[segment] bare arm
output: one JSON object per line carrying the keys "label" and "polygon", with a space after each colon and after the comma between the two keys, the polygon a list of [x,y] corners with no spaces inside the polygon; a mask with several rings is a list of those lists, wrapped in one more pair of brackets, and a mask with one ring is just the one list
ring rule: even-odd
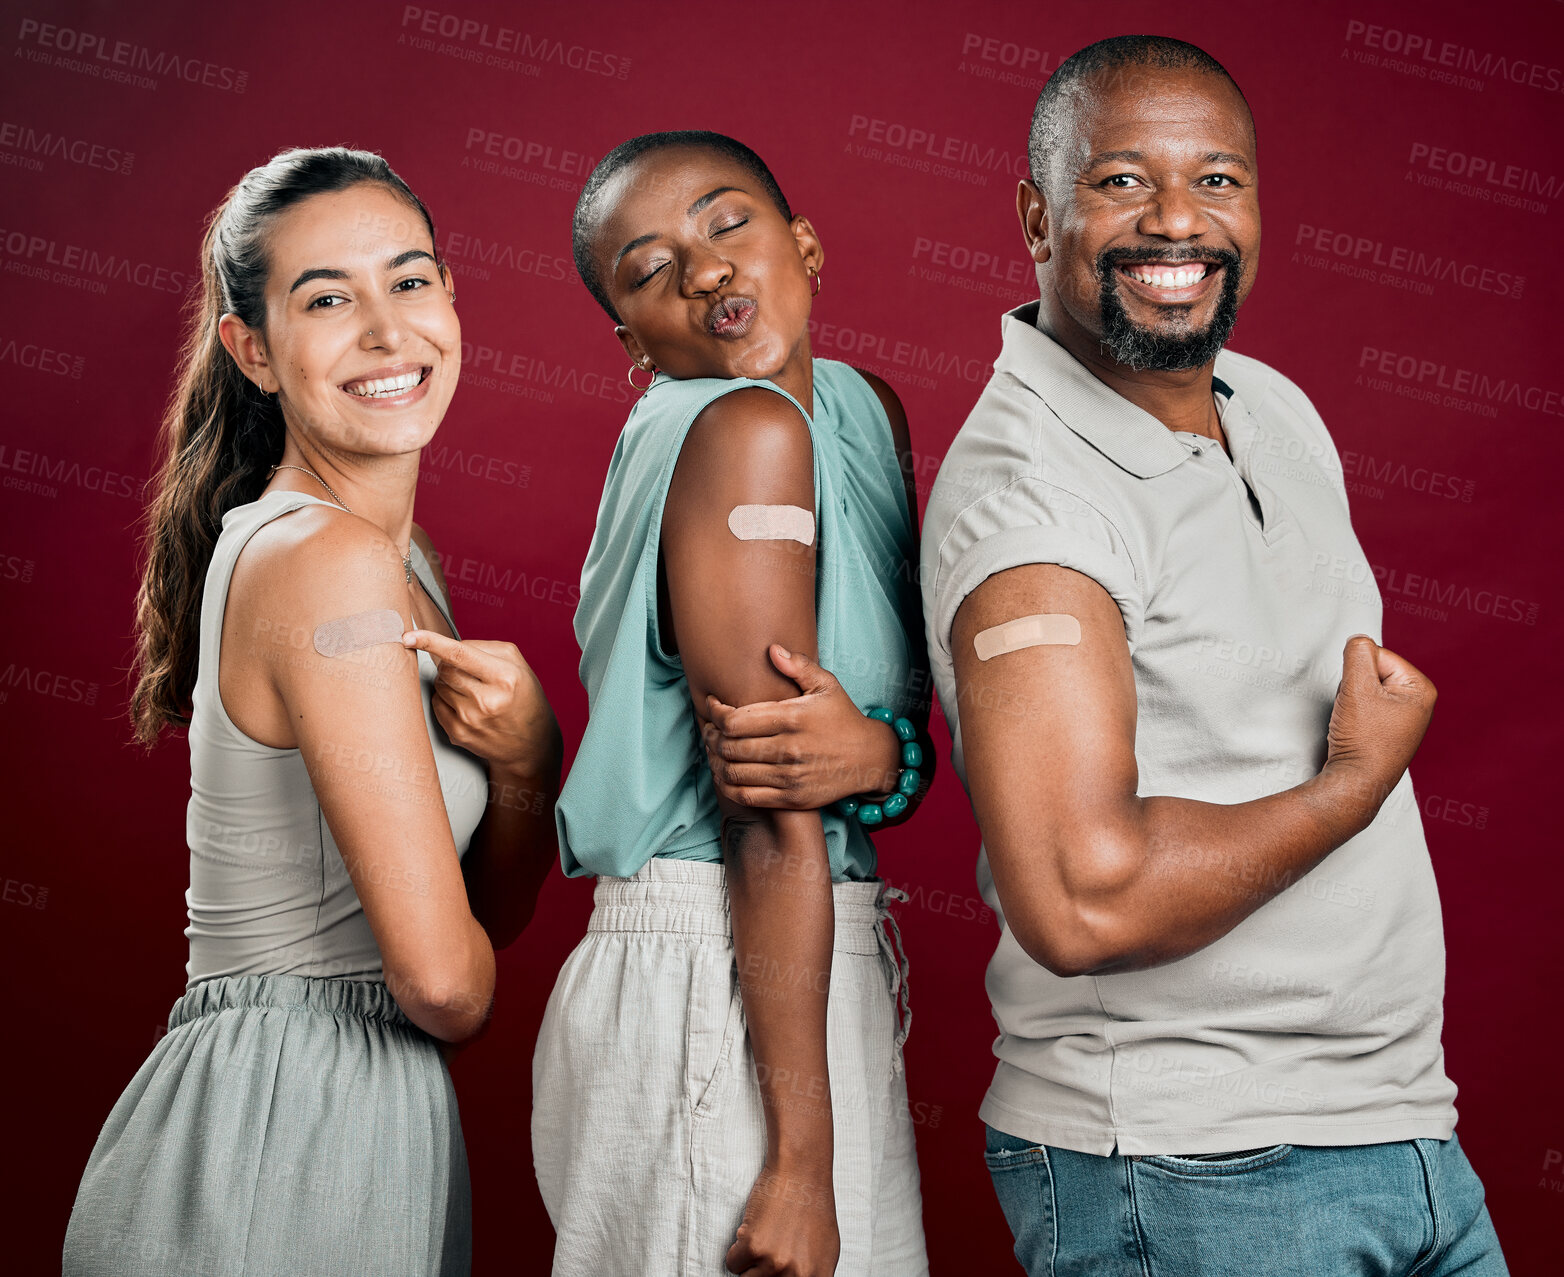
{"label": "bare arm", "polygon": [[[804,654],[771,648],[774,666],[803,690],[789,700],[762,701],[738,709],[711,697],[706,708],[714,728],[705,732],[711,770],[720,793],[737,803],[757,807],[813,811],[850,796],[878,802],[896,788],[902,767],[902,743],[890,725],[866,717],[831,672]],[[904,822],[915,811],[933,782],[937,756],[928,732],[932,693],[919,591],[915,585],[918,512],[909,434],[904,412],[894,392],[879,378],[859,370],[886,410],[911,525],[912,558],[894,567],[907,583],[901,622],[911,650],[906,691],[913,703],[907,717],[914,724],[922,755],[919,787],[901,814],[868,828],[878,831]]]}
{"label": "bare arm", "polygon": [[[563,748],[561,731],[539,680],[513,644],[482,640],[454,641],[422,630],[418,642],[438,661],[440,672],[434,707],[437,718],[452,742],[482,757],[488,768],[488,804],[461,862],[471,908],[497,950],[513,942],[532,918],[540,889],[558,855],[554,808],[560,788]],[[432,566],[448,611],[452,607],[439,559],[426,533],[415,523],[412,534]]]}
{"label": "bare arm", "polygon": [[[268,662],[268,674],[380,950],[385,982],[410,1019],[435,1037],[458,1042],[478,1032],[487,1014],[494,985],[494,958],[488,937],[471,914],[424,718],[416,654],[395,643],[381,643],[335,657],[321,656],[307,640],[291,645],[289,660]],[[318,511],[311,535],[277,540],[255,566],[256,597],[249,605],[304,637],[322,622],[386,608],[412,619],[397,547],[364,520]]]}
{"label": "bare arm", "polygon": [[[1295,787],[1254,801],[1225,805],[1168,797],[1138,797],[1134,747],[1137,705],[1130,655],[1118,607],[1096,581],[1061,566],[1036,564],[994,574],[968,595],[956,613],[951,636],[962,739],[972,799],[1007,924],[1027,954],[1055,973],[1068,976],[1140,969],[1172,961],[1210,944],[1368,825],[1404,770],[1426,727],[1436,693],[1427,679],[1407,663],[1365,637],[1350,640],[1331,726],[1328,760],[1318,775]],[[973,639],[985,629],[1034,613],[1070,614],[1081,624],[1079,645],[1042,645],[979,660]]]}
{"label": "bare arm", "polygon": [[557,732],[552,750],[535,764],[512,771],[489,765],[489,804],[461,862],[472,910],[496,949],[508,947],[532,920],[540,891],[559,855],[554,811],[561,784],[562,741]]}
{"label": "bare arm", "polygon": [[[739,1241],[776,1258],[784,1252],[802,1257],[827,1275],[834,1265],[837,1238],[831,1189],[832,1125],[826,1045],[826,1014],[834,930],[831,880],[819,813],[748,808],[719,797],[739,982],[767,1121],[766,1170],[752,1195]],[[739,540],[728,527],[728,513],[739,504],[793,505],[813,512],[813,469],[808,426],[786,400],[765,389],[730,392],[705,410],[689,430],[671,483],[662,521],[662,549],[675,634],[697,717],[702,719],[708,691],[734,705],[793,696],[797,689],[773,668],[766,649],[773,640],[795,651],[815,654],[814,546],[788,540]],[[803,1185],[818,1209],[799,1218],[799,1193],[775,1194],[769,1187],[776,1178]]]}

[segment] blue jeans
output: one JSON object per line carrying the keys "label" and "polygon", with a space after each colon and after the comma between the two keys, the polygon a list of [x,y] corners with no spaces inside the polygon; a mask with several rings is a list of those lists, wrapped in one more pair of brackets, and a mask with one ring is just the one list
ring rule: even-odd
{"label": "blue jeans", "polygon": [[1505,1262],[1483,1199],[1483,1188],[1454,1137],[1346,1147],[1279,1145],[1232,1155],[1205,1157],[1095,1155],[1035,1144],[988,1127],[986,1160],[1000,1203],[1015,1238],[1015,1253],[1029,1277],[1379,1277],[1507,1277]]}

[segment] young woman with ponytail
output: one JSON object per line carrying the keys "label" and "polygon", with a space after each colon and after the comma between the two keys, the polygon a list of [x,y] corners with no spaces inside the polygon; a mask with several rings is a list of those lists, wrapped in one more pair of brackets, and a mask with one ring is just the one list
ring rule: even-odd
{"label": "young woman with ponytail", "polygon": [[461,344],[451,285],[425,205],[377,154],[334,148],[286,151],[245,176],[211,218],[202,251],[202,287],[163,437],[164,456],[148,515],[132,714],[137,738],[150,746],[167,727],[187,725],[191,757],[187,982],[162,1038],[109,1115],[83,1177],[65,1240],[65,1274],[468,1273],[471,1211],[465,1150],[445,1053],[483,1028],[494,986],[494,953],[524,928],[557,847],[553,812],[562,757],[559,729],[539,682],[512,644],[458,639],[436,555],[412,517],[420,452],[437,431],[458,381]]}

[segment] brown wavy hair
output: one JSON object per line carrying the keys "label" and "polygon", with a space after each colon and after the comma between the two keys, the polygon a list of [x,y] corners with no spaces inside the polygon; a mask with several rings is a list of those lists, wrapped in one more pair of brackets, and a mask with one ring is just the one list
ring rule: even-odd
{"label": "brown wavy hair", "polygon": [[262,393],[240,370],[218,338],[218,320],[230,311],[264,336],[269,230],[277,215],[310,197],[370,182],[385,186],[421,215],[434,241],[433,219],[421,200],[378,153],[337,147],[287,150],[247,173],[208,218],[202,246],[200,290],[191,300],[178,380],[162,420],[158,446],[161,461],[153,480],[142,533],[144,568],[135,606],[136,643],[129,710],[136,741],[150,748],[165,728],[188,725],[197,670],[200,612],[205,578],[226,511],[259,498],[284,447],[284,419],[275,397]]}

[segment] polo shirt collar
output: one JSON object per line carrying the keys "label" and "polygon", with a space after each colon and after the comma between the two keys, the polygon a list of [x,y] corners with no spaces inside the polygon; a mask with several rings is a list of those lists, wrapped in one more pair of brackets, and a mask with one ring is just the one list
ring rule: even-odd
{"label": "polo shirt collar", "polygon": [[1142,478],[1152,478],[1171,470],[1191,456],[1188,449],[1161,421],[1120,395],[1098,379],[1059,343],[1036,326],[1040,302],[1032,301],[1002,316],[1002,349],[994,364],[996,371],[1010,372],[1036,393],[1064,424],[1127,472]]}

